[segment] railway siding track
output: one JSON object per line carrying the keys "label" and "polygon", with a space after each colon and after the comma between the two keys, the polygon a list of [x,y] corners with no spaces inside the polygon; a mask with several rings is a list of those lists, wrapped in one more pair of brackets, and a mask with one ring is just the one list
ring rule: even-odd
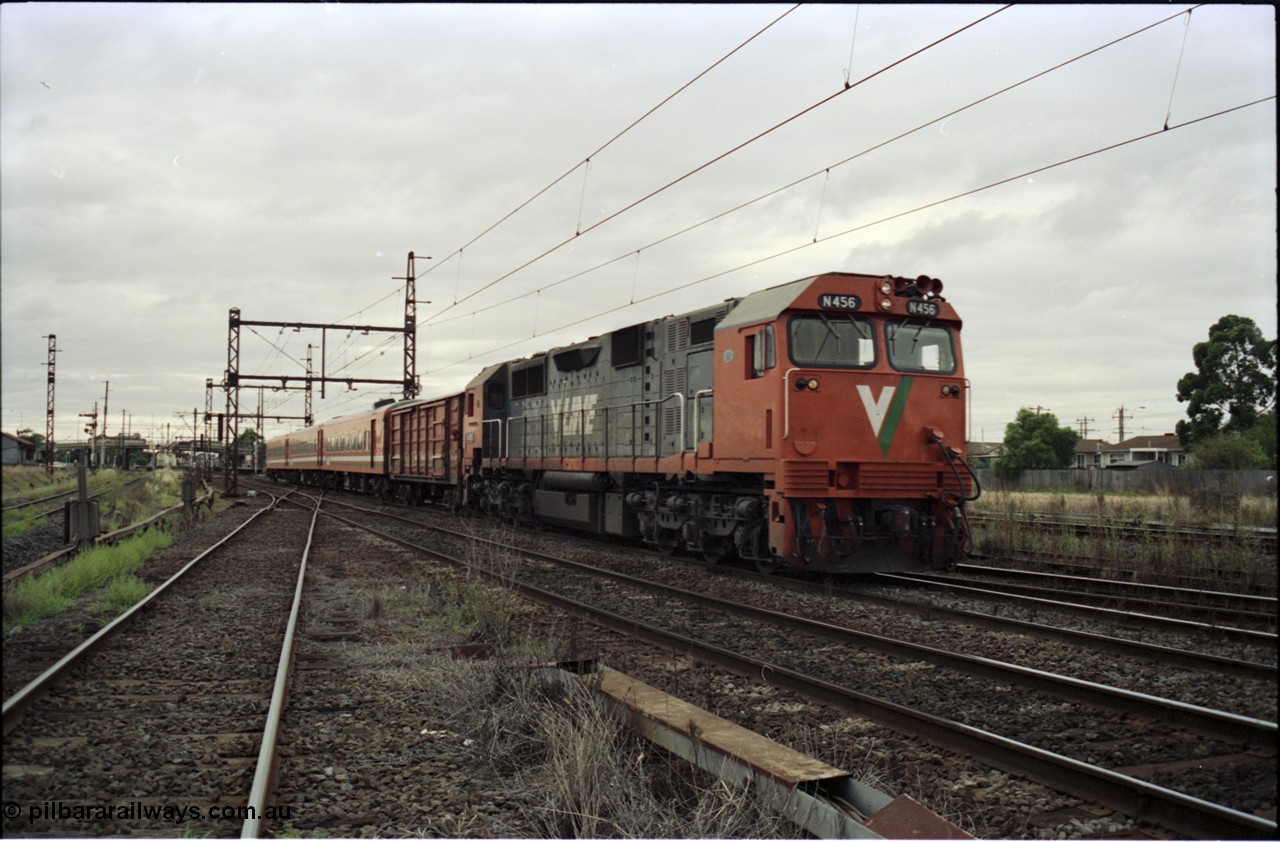
{"label": "railway siding track", "polygon": [[1187,542],[1208,542],[1216,544],[1237,543],[1244,541],[1256,542],[1260,553],[1274,555],[1277,550],[1277,530],[1273,527],[1258,527],[1236,524],[1174,524],[1151,521],[1122,522],[1081,516],[1051,515],[1023,513],[993,515],[973,512],[968,515],[972,525],[988,526],[1010,521],[1015,523],[1071,532],[1080,537],[1106,536],[1120,541],[1141,542],[1175,539]]}
{"label": "railway siding track", "polygon": [[[553,576],[558,594],[520,581],[510,569],[493,575],[524,593],[570,611],[589,613],[593,621],[679,651],[696,651],[708,660],[739,672],[760,674],[771,684],[782,675],[787,686],[839,708],[864,714],[874,710],[873,717],[964,751],[1054,786],[1114,805],[1138,817],[1150,818],[1185,832],[1243,835],[1274,831],[1274,823],[1182,793],[1160,787],[1005,737],[994,737],[961,722],[919,712],[913,706],[874,698],[848,690],[846,685],[875,686],[893,672],[866,673],[860,678],[831,672],[834,663],[845,660],[816,646],[799,648],[810,654],[817,653],[819,662],[804,665],[831,679],[811,678],[766,657],[764,642],[779,635],[766,629],[752,635],[739,620],[721,621],[694,615],[686,625],[704,634],[711,627],[722,626],[730,645],[739,645],[744,635],[760,643],[762,652],[755,656],[738,655],[709,640],[697,640],[677,630],[663,630],[636,618],[653,618],[662,607],[648,595],[642,600],[622,596],[609,584],[585,584],[577,597],[565,592],[563,571]],[[1082,723],[1077,711],[1061,711],[1062,727],[1050,725],[1048,730],[1061,732],[1075,754],[1087,753],[1090,740],[1113,744],[1119,735],[1134,728],[1090,715]],[[1176,732],[1156,739],[1157,755],[1145,754],[1147,760],[1156,764],[1179,759],[1200,742],[1179,737]],[[971,702],[984,698],[989,715],[1008,715],[1006,704],[994,705],[990,689],[965,694]],[[1133,748],[1163,728],[1157,723],[1149,723],[1138,738],[1124,742]],[[1207,749],[1210,754],[1241,755],[1240,746],[1216,745]],[[626,615],[591,607],[603,601],[615,606],[631,603]],[[1114,745],[1104,755],[1114,764],[1119,757],[1136,757],[1132,750],[1118,752]],[[944,678],[937,696],[955,695],[955,680]],[[897,670],[899,677],[920,675],[918,670]],[[1053,705],[1035,704],[1043,712]]]}
{"label": "railway siding track", "polygon": [[[235,544],[220,544],[183,567],[183,574],[90,639],[5,703],[5,802],[31,805],[27,813],[5,820],[5,830],[28,835],[225,835],[236,832],[247,815],[245,798],[253,785],[268,704],[279,672],[281,632],[297,586],[298,556],[274,548],[282,539],[289,546],[303,546],[309,532],[307,514],[263,509],[244,526]],[[128,635],[114,634],[129,622]]]}

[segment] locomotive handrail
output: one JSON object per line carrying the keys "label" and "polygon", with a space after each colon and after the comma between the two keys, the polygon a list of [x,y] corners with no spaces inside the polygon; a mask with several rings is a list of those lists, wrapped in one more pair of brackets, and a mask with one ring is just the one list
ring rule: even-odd
{"label": "locomotive handrail", "polygon": [[803,370],[799,368],[791,368],[784,373],[784,428],[783,441],[789,437],[789,417],[791,389],[789,385],[789,380],[790,374]]}
{"label": "locomotive handrail", "polygon": [[[509,451],[509,441],[503,439],[503,419],[492,419],[482,420],[482,435],[484,435],[484,425],[489,424],[498,424],[498,433],[495,439],[503,452],[493,455],[489,458],[501,458],[506,456]],[[506,434],[509,436],[509,427]]]}
{"label": "locomotive handrail", "polygon": [[693,448],[696,456],[701,429],[700,422],[700,416],[701,398],[713,394],[713,389],[705,389],[695,392],[693,396],[694,406],[694,437]]}

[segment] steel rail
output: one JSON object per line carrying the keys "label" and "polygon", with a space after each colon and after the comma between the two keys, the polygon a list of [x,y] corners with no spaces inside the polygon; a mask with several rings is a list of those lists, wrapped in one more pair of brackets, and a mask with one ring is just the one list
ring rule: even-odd
{"label": "steel rail", "polygon": [[[1155,661],[1160,663],[1272,682],[1278,681],[1277,665],[1234,659],[1150,643],[978,612],[833,586],[827,583],[816,585],[807,581],[774,574],[764,574],[688,558],[685,562],[714,574],[802,592],[836,596],[919,612],[926,617],[941,616],[988,628],[1002,628]],[[410,518],[340,500],[326,499],[327,503],[402,521],[415,527],[438,530],[471,540],[473,536],[466,536],[444,527],[432,526]],[[587,546],[596,546],[592,541],[582,541]],[[1087,611],[1096,610],[1088,606],[1080,606]],[[656,555],[653,550],[637,550]],[[521,552],[532,552],[521,548],[514,548]]]}
{"label": "steel rail", "polygon": [[3,734],[7,735],[18,725],[22,715],[47,687],[73,665],[132,620],[149,604],[203,560],[262,515],[274,508],[274,502],[270,505],[256,512],[237,528],[198,555],[137,603],[72,650],[4,702],[2,709]]}
{"label": "steel rail", "polygon": [[1139,609],[1161,610],[1213,619],[1254,622],[1261,626],[1274,625],[1276,618],[1274,608],[1270,611],[1258,611],[1251,607],[1241,608],[1219,605],[1202,605],[1186,602],[1178,602],[1113,593],[1104,593],[1085,590],[1058,588],[1040,585],[1011,582],[990,582],[980,579],[972,579],[940,573],[915,573],[914,575],[933,578],[938,581],[951,582],[982,587],[989,585],[1004,589],[1011,593],[1022,593],[1034,596],[1040,595],[1052,598],[1090,598],[1129,610]]}
{"label": "steel rail", "polygon": [[1031,596],[1017,593],[1015,588],[1007,590],[986,589],[950,583],[933,576],[911,573],[875,573],[877,579],[914,585],[924,585],[972,595],[983,598],[1022,603],[1097,617],[1112,618],[1129,625],[1197,633],[1203,632],[1265,645],[1275,645],[1277,641],[1276,633],[1158,616]]}
{"label": "steel rail", "polygon": [[[825,584],[815,586],[810,582],[771,573],[758,573],[688,558],[686,562],[714,574],[801,592],[819,591],[826,595],[835,595],[899,609],[914,610],[926,617],[947,617],[986,628],[1007,628],[1032,635],[1151,660],[1163,664],[1272,682],[1277,680],[1276,665],[1240,660],[1141,641],[1033,622],[905,599]],[[438,526],[432,526],[392,512],[384,512],[341,500],[325,499],[327,503],[401,521],[420,528],[428,528],[471,540],[483,540]],[[1092,613],[1096,609],[1080,604],[1080,611]],[[533,553],[528,549],[511,547],[519,553]],[[1020,596],[1010,596],[1011,600],[1025,600]],[[596,546],[590,541],[581,541],[587,545]],[[639,550],[650,554],[654,550]]]}
{"label": "steel rail", "polygon": [[[1161,580],[1171,586],[1189,589],[1214,590],[1225,587],[1253,588],[1249,591],[1237,591],[1244,595],[1276,596],[1275,577],[1274,572],[1255,571],[1251,574],[1241,570],[1220,570],[1214,575],[1205,575],[1203,567],[1197,573],[1195,569],[1182,573],[1173,572],[1161,575]],[[995,555],[989,553],[969,552],[966,557],[978,563],[985,562],[999,570],[1034,569],[997,566],[996,561],[1021,562],[1041,566],[1048,572],[1060,572],[1066,575],[1091,575],[1097,571],[1097,565],[1085,562],[1079,553],[1067,553],[1023,550]],[[1133,568],[1117,567],[1107,564],[1109,581],[1122,582],[1142,582],[1144,576],[1150,575],[1150,571],[1139,571]]]}
{"label": "steel rail", "polygon": [[1138,819],[1151,822],[1195,838],[1252,839],[1263,833],[1273,837],[1277,830],[1276,822],[1197,798],[940,717],[934,716],[782,667],[600,609],[484,569],[331,512],[323,514],[365,530],[394,543],[482,575],[494,582],[542,603],[585,618],[601,626],[678,653],[687,653],[743,676],[757,676],[763,682],[788,689],[810,699],[920,737],[945,748],[964,754],[1078,797],[1108,805]]}
{"label": "steel rail", "polygon": [[1273,682],[1278,680],[1277,665],[1229,658],[1140,641],[951,607],[944,605],[870,593],[853,588],[841,587],[828,583],[816,584],[805,580],[770,574],[763,574],[691,559],[686,561],[714,574],[794,590],[798,592],[840,597],[919,613],[923,618],[946,617],[969,624],[987,628],[1010,630],[1042,638],[1061,640],[1073,644],[1187,668]]}
{"label": "steel rail", "polygon": [[1207,736],[1243,741],[1255,747],[1273,747],[1277,741],[1277,723],[1039,670],[986,658],[949,651],[736,602],[512,546],[485,538],[471,537],[473,541],[642,590],[675,597],[757,621],[904,658],[923,661],[974,676],[978,676],[1035,690],[1061,698],[1176,724]]}
{"label": "steel rail", "polygon": [[[77,554],[81,548],[75,544],[70,544],[22,567],[3,573],[3,587],[6,591],[19,579],[35,573],[64,556]],[[98,546],[115,542],[136,532],[141,531],[183,509],[184,503],[164,510],[145,520],[117,530],[99,535],[92,539],[94,545]],[[196,507],[205,503],[214,495],[211,489],[203,498],[195,503]]]}
{"label": "steel rail", "polygon": [[277,747],[284,707],[288,693],[294,659],[296,631],[300,614],[308,560],[323,497],[323,493],[316,503],[302,555],[294,594],[276,673],[274,686],[247,805],[247,816],[242,825],[241,838],[258,838],[267,807],[267,800],[274,791],[279,769],[277,761]]}
{"label": "steel rail", "polygon": [[[1173,596],[1194,597],[1225,602],[1230,601],[1255,606],[1262,612],[1274,615],[1277,607],[1277,598],[1273,596],[1257,595],[1147,583],[1115,580],[1069,574],[1025,570],[995,566],[962,563],[955,566],[956,571],[1028,580],[1055,581],[1086,586],[1087,590],[1080,592],[1092,596],[1107,596],[1145,591]],[[1189,604],[1190,607],[1206,610],[1216,610],[1219,606]]]}
{"label": "steel rail", "polygon": [[1016,514],[1012,516],[969,513],[969,519],[975,525],[990,527],[1009,522],[1020,525],[1072,529],[1077,536],[1108,538],[1113,537],[1121,540],[1144,541],[1176,538],[1191,542],[1257,541],[1260,551],[1272,553],[1276,552],[1277,528],[1229,524],[1211,525],[1199,527],[1158,522],[1101,520],[1087,516],[1041,515],[1030,513]]}

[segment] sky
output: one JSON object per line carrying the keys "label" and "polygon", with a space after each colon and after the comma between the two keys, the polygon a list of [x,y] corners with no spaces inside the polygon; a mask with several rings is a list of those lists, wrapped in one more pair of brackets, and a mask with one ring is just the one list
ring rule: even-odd
{"label": "sky", "polygon": [[[1277,337],[1275,10],[1260,5],[1068,5],[460,5],[3,3],[0,7],[0,318],[3,430],[45,430],[47,335],[57,335],[56,438],[83,438],[81,414],[109,400],[108,434],[127,428],[158,441],[190,434],[193,410],[204,411],[206,379],[220,385],[227,367],[230,308],[249,321],[403,325],[407,253],[417,253],[417,370],[424,397],[459,391],[482,367],[826,271],[937,277],[962,320],[972,440],[998,441],[1021,407],[1047,411],[1086,437],[1117,441],[1122,410],[1126,437],[1170,433],[1187,408],[1176,400],[1176,381],[1194,367],[1190,350],[1224,314],[1247,316]],[[240,374],[303,376],[308,350],[330,376],[399,380],[403,342],[391,334],[242,327]],[[312,407],[318,421],[364,410],[395,387],[330,383]],[[264,391],[266,415],[302,416],[302,393]],[[258,409],[257,389],[241,391],[241,412]],[[300,425],[288,419],[264,424],[269,436]]]}

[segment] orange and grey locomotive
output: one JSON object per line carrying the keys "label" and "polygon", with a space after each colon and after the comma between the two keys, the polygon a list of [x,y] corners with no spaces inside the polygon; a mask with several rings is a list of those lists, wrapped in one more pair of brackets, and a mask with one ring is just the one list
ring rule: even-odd
{"label": "orange and grey locomotive", "polygon": [[827,272],[692,312],[648,321],[480,371],[462,393],[436,399],[403,401],[269,441],[268,472],[274,477],[355,489],[640,541],[664,551],[687,550],[715,560],[737,558],[770,568],[852,573],[946,567],[964,555],[969,537],[963,508],[977,486],[963,458],[966,393],[958,317],[936,281]]}

